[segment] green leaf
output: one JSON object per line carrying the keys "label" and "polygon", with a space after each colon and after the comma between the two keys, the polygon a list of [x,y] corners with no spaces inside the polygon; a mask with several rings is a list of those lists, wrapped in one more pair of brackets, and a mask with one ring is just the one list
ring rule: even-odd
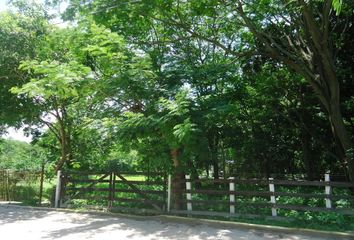
{"label": "green leaf", "polygon": [[336,11],[336,12],[337,17],[340,13],[342,9],[342,0],[332,0],[332,5],[335,11]]}

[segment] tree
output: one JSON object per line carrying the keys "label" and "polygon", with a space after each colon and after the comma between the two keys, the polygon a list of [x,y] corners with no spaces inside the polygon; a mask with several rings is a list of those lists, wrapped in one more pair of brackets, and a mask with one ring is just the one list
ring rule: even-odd
{"label": "tree", "polygon": [[[349,153],[353,146],[351,136],[343,120],[340,97],[340,80],[338,74],[340,70],[336,68],[337,60],[335,49],[341,47],[345,31],[349,26],[348,17],[351,13],[350,5],[336,0],[314,1],[307,2],[303,0],[299,1],[215,1],[211,0],[197,1],[146,1],[134,2],[126,1],[114,2],[102,0],[98,0],[86,6],[82,6],[73,0],[70,10],[77,8],[83,13],[94,12],[94,19],[125,35],[133,42],[143,42],[146,46],[166,44],[171,45],[187,38],[195,38],[214,45],[220,51],[237,60],[252,56],[260,56],[271,59],[277,64],[285,65],[296,74],[304,78],[312,88],[328,118],[333,138],[336,144],[338,157],[342,162],[350,179],[354,182],[354,160]],[[343,29],[341,33],[335,34],[336,29]]]}
{"label": "tree", "polygon": [[[89,19],[79,23],[79,27],[68,29],[54,29],[45,39],[38,50],[38,60],[25,61],[20,65],[21,70],[26,71],[31,78],[30,82],[18,87],[12,88],[12,92],[17,94],[19,98],[28,99],[34,104],[37,110],[37,114],[32,124],[38,123],[47,126],[59,142],[61,151],[61,158],[57,163],[56,170],[61,169],[64,164],[87,167],[88,162],[82,162],[83,156],[74,156],[75,151],[81,155],[84,147],[82,140],[86,141],[84,136],[86,132],[96,131],[97,120],[107,117],[113,117],[125,110],[140,111],[144,107],[143,102],[144,96],[151,94],[146,91],[153,77],[149,68],[149,60],[143,56],[139,56],[128,48],[121,37],[105,28],[94,24]],[[82,149],[73,149],[78,147]]]}
{"label": "tree", "polygon": [[75,61],[67,62],[69,63],[49,62],[28,61],[21,64],[20,69],[29,71],[34,77],[27,83],[19,87],[15,87],[11,89],[12,93],[16,94],[20,97],[30,99],[36,107],[40,110],[38,114],[38,121],[48,127],[56,137],[60,144],[61,150],[61,157],[56,166],[56,170],[60,170],[65,163],[69,163],[73,158],[71,148],[71,142],[72,120],[69,114],[69,108],[73,106],[76,102],[85,97],[87,83],[90,79],[90,68],[81,65]]}
{"label": "tree", "polygon": [[[276,2],[272,12],[268,16],[265,14],[258,19],[251,16],[256,7],[251,4],[242,4],[239,0],[237,4],[237,12],[241,17],[243,25],[249,28],[258,43],[258,47],[262,53],[284,64],[307,80],[312,87],[317,97],[318,97],[328,116],[333,136],[338,147],[342,162],[347,162],[348,173],[351,180],[354,181],[354,160],[346,153],[352,149],[351,137],[346,129],[341,112],[340,93],[340,86],[335,65],[335,55],[333,51],[332,41],[335,42],[337,36],[331,36],[330,32],[335,26],[330,22],[336,18],[331,10],[332,1],[328,0],[319,6],[316,2],[310,3],[303,1],[295,2],[284,5],[280,2]],[[320,8],[319,15],[315,9],[319,7]],[[337,19],[337,23],[341,24],[341,19]],[[339,5],[335,3],[337,10]],[[296,12],[300,14],[293,14]]]}
{"label": "tree", "polygon": [[39,44],[45,36],[48,30],[48,19],[44,10],[39,6],[34,4],[31,7],[23,5],[18,6],[20,9],[18,13],[10,12],[1,12],[0,15],[0,97],[0,128],[10,125],[18,127],[24,122],[29,121],[33,116],[33,104],[26,99],[20,98],[10,93],[10,89],[15,86],[19,86],[25,83],[28,79],[25,72],[19,70],[18,67],[21,61],[31,59],[36,56],[36,50]]}

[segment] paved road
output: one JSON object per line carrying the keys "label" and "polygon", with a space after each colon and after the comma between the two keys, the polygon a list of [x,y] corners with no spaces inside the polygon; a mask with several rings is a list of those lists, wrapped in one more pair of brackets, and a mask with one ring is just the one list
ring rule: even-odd
{"label": "paved road", "polygon": [[237,239],[258,240],[262,239],[273,240],[298,240],[303,239],[314,240],[322,238],[309,237],[298,235],[290,235],[275,233],[270,233],[247,229],[222,229],[201,224],[181,224],[146,218],[138,219],[132,219],[123,217],[67,212],[60,212],[28,209],[4,206],[0,206],[0,239],[23,240],[57,239],[66,240],[84,240],[88,239],[107,240],[163,240],[167,239],[176,240],[199,240],[203,239],[212,240],[226,240]]}

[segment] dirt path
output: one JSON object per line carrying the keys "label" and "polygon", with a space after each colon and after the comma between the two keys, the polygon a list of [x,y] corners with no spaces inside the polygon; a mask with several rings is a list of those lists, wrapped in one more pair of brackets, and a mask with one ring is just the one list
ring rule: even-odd
{"label": "dirt path", "polygon": [[0,206],[0,239],[23,240],[55,239],[70,240],[82,240],[86,239],[113,240],[162,240],[166,239],[177,240],[197,240],[204,239],[217,240],[244,239],[250,240],[271,239],[296,240],[305,239],[312,240],[325,238],[317,238],[298,235],[290,235],[275,233],[270,233],[259,231],[242,229],[238,230],[234,229],[225,229],[215,228],[201,224],[196,224],[192,225],[158,221],[158,220],[149,220],[149,218],[138,220],[114,216],[106,216],[94,214],[86,214],[67,212],[59,212]]}

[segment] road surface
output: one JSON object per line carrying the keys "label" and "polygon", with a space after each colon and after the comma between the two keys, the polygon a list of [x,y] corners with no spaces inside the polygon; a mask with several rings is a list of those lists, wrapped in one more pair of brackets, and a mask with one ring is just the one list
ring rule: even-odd
{"label": "road surface", "polygon": [[57,239],[64,240],[84,240],[88,239],[107,240],[163,240],[167,239],[174,240],[229,240],[233,239],[258,240],[264,239],[271,240],[308,240],[327,239],[307,236],[285,234],[265,232],[259,230],[245,229],[230,229],[202,224],[184,224],[172,222],[168,222],[154,218],[127,218],[123,216],[115,216],[84,213],[48,211],[25,208],[12,207],[8,206],[0,206],[0,239],[23,240]]}

